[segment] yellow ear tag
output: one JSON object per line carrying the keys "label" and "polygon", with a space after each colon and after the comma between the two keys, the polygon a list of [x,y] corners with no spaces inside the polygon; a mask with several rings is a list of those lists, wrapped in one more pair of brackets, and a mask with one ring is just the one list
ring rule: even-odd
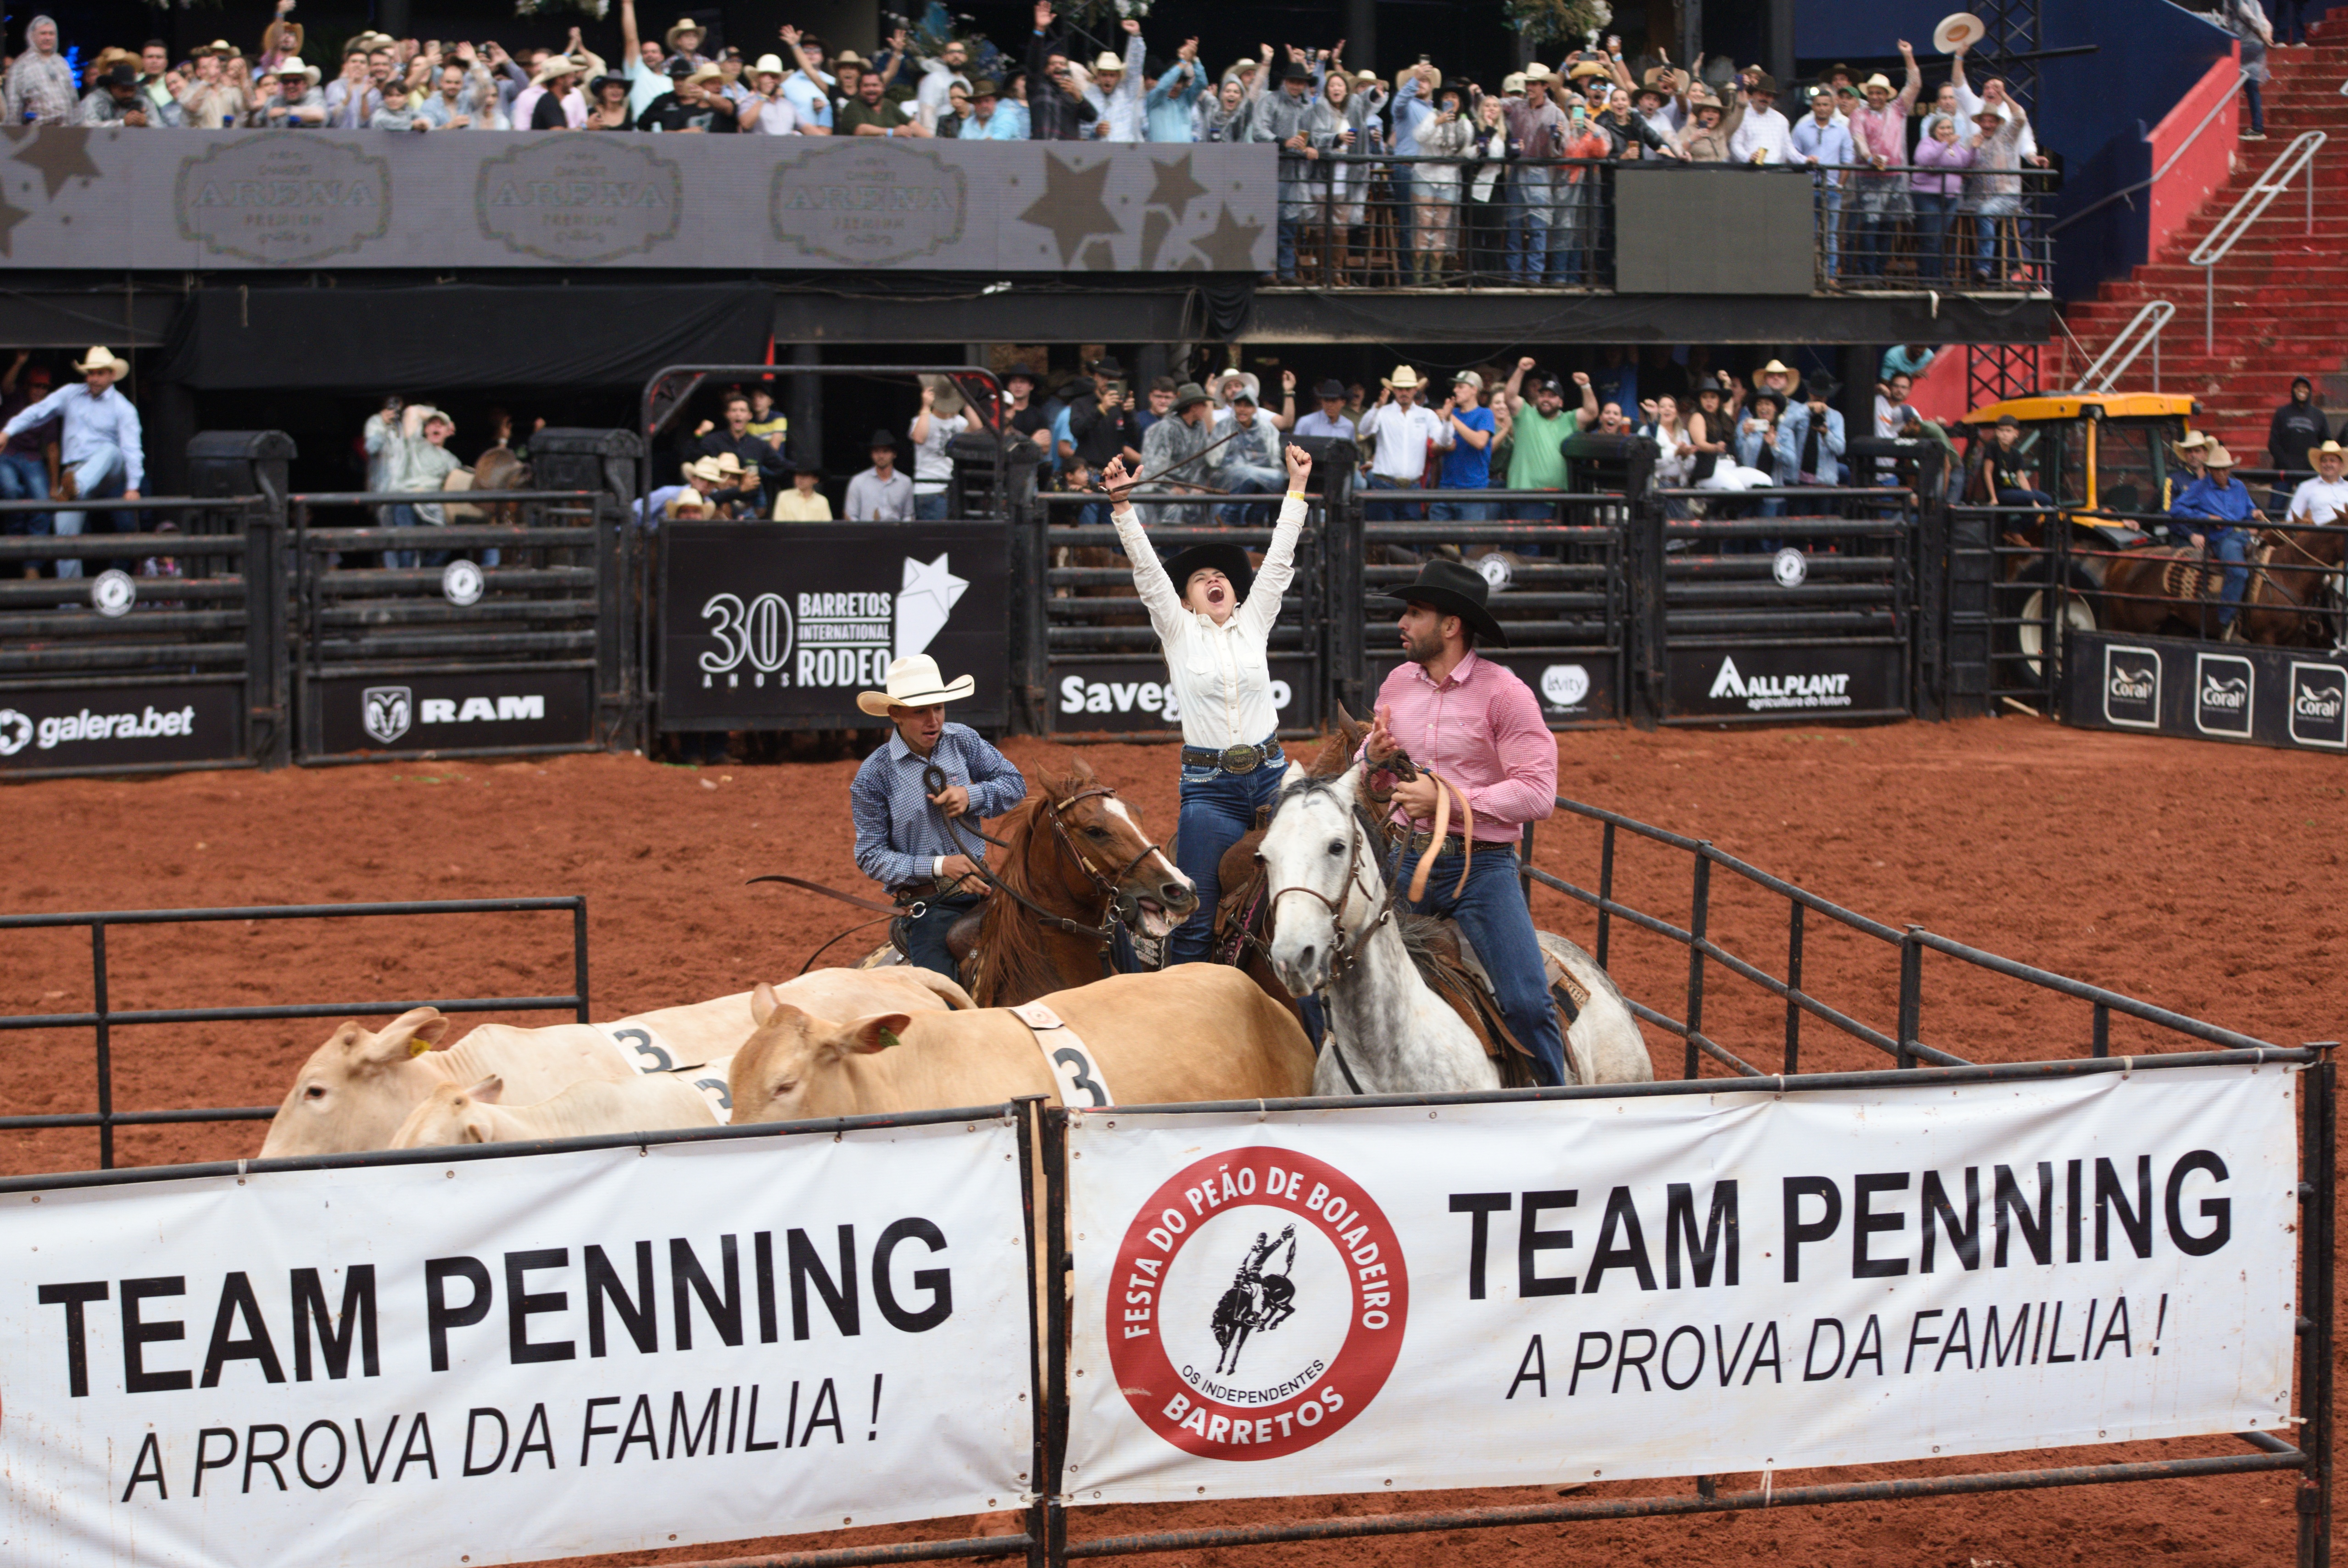
{"label": "yellow ear tag", "polygon": [[409,1049],[410,1058],[418,1057],[431,1050],[431,1041],[418,1038],[411,1040]]}
{"label": "yellow ear tag", "polygon": [[879,1037],[883,1049],[896,1048],[901,1044],[900,1038],[892,1030],[883,1028],[879,1030]]}

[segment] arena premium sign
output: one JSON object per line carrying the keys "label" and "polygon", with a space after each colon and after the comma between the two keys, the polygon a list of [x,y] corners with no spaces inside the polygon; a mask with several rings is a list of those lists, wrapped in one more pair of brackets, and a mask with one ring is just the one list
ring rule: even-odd
{"label": "arena premium sign", "polygon": [[52,769],[103,771],[108,768],[188,765],[238,759],[243,753],[242,686],[236,682],[193,685],[160,684],[102,690],[0,692],[0,775]]}
{"label": "arena premium sign", "polygon": [[1076,1112],[1069,1121],[1074,1296],[1066,1487],[1079,1502],[1128,1503],[1761,1472],[2247,1430],[2290,1434],[2295,1329],[2297,1072],[2248,1065],[1874,1091],[1717,1087],[1705,1093],[1582,1101],[1223,1113]]}
{"label": "arena premium sign", "polygon": [[2147,731],[2185,737],[2348,753],[2348,659],[2322,651],[2268,648],[2238,643],[2217,646],[2191,640],[2156,637],[2116,639],[2103,633],[2071,631],[2065,643],[2062,719],[2077,727]]}
{"label": "arena premium sign", "polygon": [[42,178],[11,184],[0,214],[0,260],[18,268],[211,271],[304,267],[331,260],[337,268],[651,267],[692,270],[898,268],[1007,273],[1075,271],[1262,272],[1272,268],[1276,179],[1270,146],[931,141],[743,137],[185,131],[162,138],[120,128],[42,128],[19,139],[9,158]]}
{"label": "arena premium sign", "polygon": [[873,723],[855,707],[858,692],[882,688],[890,661],[927,651],[951,677],[973,675],[976,692],[953,716],[973,725],[999,729],[1006,716],[1009,670],[1007,547],[1002,524],[974,523],[885,524],[672,524],[663,528],[658,724],[663,731],[853,727]]}

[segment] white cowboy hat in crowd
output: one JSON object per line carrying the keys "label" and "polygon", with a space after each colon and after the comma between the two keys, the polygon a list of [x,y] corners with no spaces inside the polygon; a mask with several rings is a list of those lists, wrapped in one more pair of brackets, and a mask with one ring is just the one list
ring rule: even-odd
{"label": "white cowboy hat in crowd", "polygon": [[544,59],[531,77],[532,86],[542,86],[554,79],[566,75],[584,75],[586,67],[582,64],[563,55],[552,55]]}
{"label": "white cowboy hat in crowd", "polygon": [[1970,13],[1955,13],[1945,17],[1937,25],[1932,36],[1933,48],[1942,54],[1952,54],[1958,47],[1969,47],[1986,36],[1986,26],[1980,17]]}
{"label": "white cowboy hat in crowd", "polygon": [[1093,64],[1092,68],[1095,74],[1122,72],[1125,67],[1122,57],[1112,52],[1105,51],[1100,54]]}
{"label": "white cowboy hat in crowd", "polygon": [[2212,441],[2208,446],[2204,456],[2205,466],[2211,468],[2223,468],[2230,469],[2236,466],[2236,461],[2230,452],[2219,443]]}
{"label": "white cowboy hat in crowd", "polygon": [[304,77],[309,84],[314,87],[320,81],[322,73],[318,67],[307,65],[297,56],[290,56],[283,58],[277,68],[268,75],[280,78],[297,75]]}
{"label": "white cowboy hat in crowd", "polygon": [[772,53],[760,56],[752,68],[752,75],[773,75],[780,77],[788,74],[779,57]]}
{"label": "white cowboy hat in crowd", "polygon": [[1391,376],[1385,379],[1383,384],[1392,389],[1416,389],[1423,384],[1415,368],[1407,364],[1401,364],[1396,366]]}
{"label": "white cowboy hat in crowd", "polygon": [[697,478],[712,484],[720,484],[726,476],[723,469],[716,457],[706,456],[682,465],[682,476],[688,481]]}
{"label": "white cowboy hat in crowd", "polygon": [[74,364],[73,369],[84,374],[101,368],[110,368],[117,379],[127,377],[132,369],[129,362],[114,354],[110,349],[102,345],[93,345],[82,360]]}
{"label": "white cowboy hat in crowd", "polygon": [[888,668],[885,692],[860,692],[857,700],[860,710],[870,715],[885,717],[891,706],[920,708],[968,699],[974,692],[974,679],[966,673],[950,683],[944,681],[934,659],[923,653],[894,660]]}
{"label": "white cowboy hat in crowd", "polygon": [[681,34],[690,32],[699,36],[705,37],[707,30],[698,21],[689,16],[679,19],[665,31],[664,39],[672,53],[677,48],[676,41]]}
{"label": "white cowboy hat in crowd", "polygon": [[1255,374],[1232,367],[1221,373],[1210,381],[1209,386],[1219,401],[1228,405],[1241,389],[1252,402],[1261,402],[1261,382]]}

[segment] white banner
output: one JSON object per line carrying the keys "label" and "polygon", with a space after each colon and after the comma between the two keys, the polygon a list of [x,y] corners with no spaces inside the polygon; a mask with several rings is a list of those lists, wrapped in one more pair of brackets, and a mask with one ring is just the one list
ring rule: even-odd
{"label": "white banner", "polygon": [[1478,1486],[1780,1470],[2288,1427],[2294,1342],[2295,1070],[2271,1064],[1884,1091],[1774,1091],[1222,1117],[1098,1112],[1071,1118],[1076,1293],[1066,1491],[1081,1503]]}
{"label": "white banner", "polygon": [[12,1562],[69,1565],[485,1564],[747,1538],[1017,1506],[1030,1464],[1028,1292],[1015,1130],[1002,1119],[979,1123],[200,1180],[0,1196],[8,1244],[0,1270],[0,1553]]}

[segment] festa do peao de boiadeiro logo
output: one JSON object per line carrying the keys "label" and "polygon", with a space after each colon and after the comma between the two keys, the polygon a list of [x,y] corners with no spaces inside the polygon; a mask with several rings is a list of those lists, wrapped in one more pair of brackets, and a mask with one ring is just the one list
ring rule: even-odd
{"label": "festa do peao de boiadeiro logo", "polygon": [[1216,1154],[1198,1161],[1167,1181],[1135,1214],[1120,1246],[1107,1309],[1106,1335],[1117,1385],[1138,1416],[1165,1440],[1197,1456],[1236,1460],[1270,1460],[1302,1450],[1327,1439],[1367,1409],[1395,1367],[1409,1307],[1407,1272],[1398,1236],[1378,1206],[1351,1178],[1322,1161],[1289,1151],[1263,1149]]}

